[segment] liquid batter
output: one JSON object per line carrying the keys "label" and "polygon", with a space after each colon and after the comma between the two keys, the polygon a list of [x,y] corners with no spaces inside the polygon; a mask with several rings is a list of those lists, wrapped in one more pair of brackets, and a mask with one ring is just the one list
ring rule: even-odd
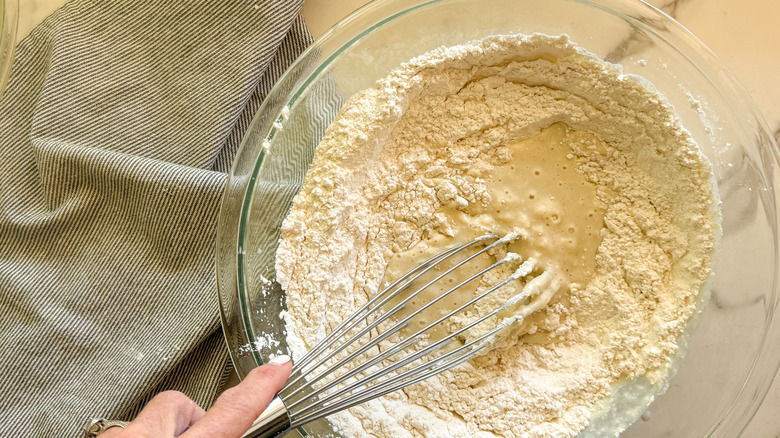
{"label": "liquid batter", "polygon": [[[571,131],[563,123],[557,123],[528,138],[508,144],[499,151],[498,165],[489,169],[471,168],[470,172],[474,177],[484,179],[490,201],[485,205],[472,205],[462,209],[451,199],[442,206],[447,222],[452,224],[452,236],[437,235],[425,240],[410,250],[394,254],[389,260],[383,287],[388,286],[421,262],[452,247],[457,243],[465,243],[489,232],[502,236],[519,233],[520,237],[505,247],[508,251],[545,262],[546,270],[559,276],[564,289],[558,299],[565,301],[569,283],[584,285],[590,282],[594,271],[596,250],[600,241],[604,210],[596,195],[596,186],[577,170],[577,163],[572,154],[568,144],[586,136],[598,141],[592,133]],[[486,255],[449,275],[446,280],[434,283],[412,299],[409,308],[396,314],[398,320],[427,304],[480,270],[497,261],[497,257]],[[403,334],[410,335],[420,328],[425,327],[462,305],[490,286],[492,282],[486,281],[480,289],[477,282],[470,283],[449,294],[436,305],[424,310],[413,319],[412,326]],[[426,332],[434,341],[456,330],[457,323],[434,326]],[[514,288],[480,304],[487,309],[501,304],[495,301],[505,300],[520,291]],[[519,262],[500,269],[488,278],[509,277]],[[455,263],[447,263],[435,271],[438,275]],[[401,295],[386,307],[392,309],[405,295]]]}

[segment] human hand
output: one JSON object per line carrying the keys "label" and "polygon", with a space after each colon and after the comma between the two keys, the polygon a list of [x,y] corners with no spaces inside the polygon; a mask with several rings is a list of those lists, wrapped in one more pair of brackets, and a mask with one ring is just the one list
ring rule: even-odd
{"label": "human hand", "polygon": [[168,438],[172,437],[193,438],[238,438],[246,432],[285,383],[290,374],[292,366],[288,356],[278,356],[266,364],[251,371],[241,383],[223,392],[208,411],[205,411],[181,392],[173,391],[162,392],[151,399],[134,420],[125,428],[113,427],[100,434],[100,438]]}

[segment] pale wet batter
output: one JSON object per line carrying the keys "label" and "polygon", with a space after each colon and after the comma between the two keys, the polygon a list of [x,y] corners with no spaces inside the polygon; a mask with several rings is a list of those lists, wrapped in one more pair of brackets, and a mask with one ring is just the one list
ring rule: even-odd
{"label": "pale wet batter", "polygon": [[[525,316],[489,351],[453,370],[329,418],[343,436],[380,437],[574,437],[599,413],[617,384],[642,378],[654,385],[665,380],[679,337],[695,309],[696,299],[710,274],[710,259],[719,227],[709,165],[664,99],[641,83],[573,46],[565,37],[497,36],[462,46],[441,49],[412,60],[348,102],[323,138],[304,184],[285,223],[277,258],[277,279],[287,292],[289,344],[298,357],[387,283],[431,254],[486,233],[516,233],[521,237],[490,258],[509,251],[539,262],[537,270],[552,273],[551,280],[519,312]],[[484,312],[524,288],[524,279],[475,307],[474,314]],[[445,307],[457,306],[475,292],[472,288],[450,298]],[[423,323],[433,320],[447,310],[438,308],[425,315]],[[444,336],[452,327],[445,325],[436,336]],[[414,305],[431,300],[434,291]]]}
{"label": "pale wet batter", "polygon": [[[523,255],[522,259],[491,274],[478,290],[476,283],[467,285],[450,294],[437,305],[425,310],[413,320],[414,325],[406,334],[413,334],[413,330],[433,322],[457,308],[502,278],[508,277],[522,261],[530,258],[543,262],[543,268],[560,278],[556,284],[585,285],[591,281],[594,270],[596,250],[601,240],[600,233],[603,223],[603,203],[597,198],[595,185],[577,170],[577,162],[571,154],[569,144],[582,137],[597,138],[588,132],[572,132],[562,123],[557,123],[528,138],[507,144],[499,153],[495,166],[469,168],[473,177],[484,179],[489,199],[487,205],[472,205],[459,209],[456,201],[447,199],[441,209],[452,228],[450,235],[442,234],[430,237],[410,250],[396,253],[388,262],[383,287],[388,285],[417,266],[420,262],[453,246],[453,241],[467,242],[489,232],[502,236],[519,233],[519,237],[505,247],[508,251]],[[408,311],[399,312],[399,319],[422,306],[496,261],[499,257],[484,255],[481,260],[470,263],[468,269],[459,269],[448,276],[447,280],[433,284],[411,302]],[[464,324],[470,318],[455,318],[453,323],[430,329],[427,333],[434,341],[455,331],[459,324]],[[521,287],[514,287],[482,302],[479,307],[486,309],[494,308],[521,291]],[[435,271],[439,273],[450,267],[450,263]],[[565,300],[567,295],[561,293],[557,299]],[[544,306],[550,297],[543,297]],[[390,303],[398,304],[400,298]]]}

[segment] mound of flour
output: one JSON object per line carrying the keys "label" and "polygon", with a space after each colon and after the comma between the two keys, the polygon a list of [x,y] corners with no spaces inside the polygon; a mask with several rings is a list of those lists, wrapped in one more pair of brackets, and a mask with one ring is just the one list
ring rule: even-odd
{"label": "mound of flour", "polygon": [[[695,309],[696,298],[710,274],[710,260],[718,227],[710,166],[665,100],[645,85],[574,46],[565,36],[493,36],[465,45],[438,49],[405,63],[386,78],[350,99],[324,136],[301,191],[285,221],[277,257],[277,279],[287,293],[287,330],[294,355],[299,357],[379,289],[390,259],[440,235],[459,239],[453,211],[462,220],[496,201],[489,177],[492,170],[524,159],[509,152],[507,145],[533,136],[550,127],[566,125],[567,158],[595,193],[603,216],[587,282],[571,282],[508,347],[490,352],[454,369],[400,391],[329,417],[331,422],[347,437],[573,437],[586,427],[618,383],[641,377],[653,383],[664,381],[679,338]],[[489,231],[489,222],[474,220],[473,231]],[[533,223],[519,224],[533,241]]]}

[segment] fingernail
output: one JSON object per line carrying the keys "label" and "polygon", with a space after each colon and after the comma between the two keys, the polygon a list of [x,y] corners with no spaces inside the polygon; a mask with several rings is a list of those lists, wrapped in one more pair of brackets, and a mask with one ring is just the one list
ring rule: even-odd
{"label": "fingernail", "polygon": [[268,363],[270,364],[279,366],[287,363],[291,360],[289,356],[287,355],[280,355],[274,357],[270,359]]}

